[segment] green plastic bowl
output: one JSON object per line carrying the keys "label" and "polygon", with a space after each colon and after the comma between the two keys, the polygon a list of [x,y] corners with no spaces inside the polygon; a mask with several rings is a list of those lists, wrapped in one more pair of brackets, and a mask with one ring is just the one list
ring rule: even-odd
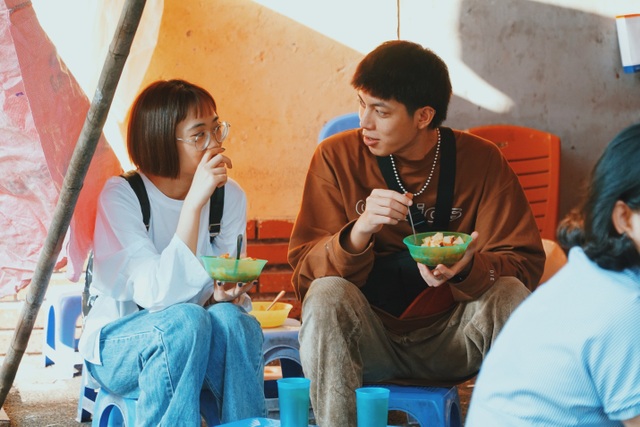
{"label": "green plastic bowl", "polygon": [[442,232],[444,236],[448,236],[452,235],[463,239],[464,243],[452,246],[434,247],[421,246],[423,239],[429,236],[436,234],[437,232],[416,233],[415,239],[413,234],[408,236],[403,239],[403,243],[407,246],[412,257],[416,261],[431,267],[435,267],[439,264],[450,266],[454,264],[462,258],[469,244],[472,240],[471,236],[465,233],[453,232]]}
{"label": "green plastic bowl", "polygon": [[235,258],[223,258],[211,256],[200,256],[205,269],[212,278],[218,281],[227,282],[250,282],[257,279],[260,275],[264,266],[266,265],[267,260],[249,258],[236,260]]}

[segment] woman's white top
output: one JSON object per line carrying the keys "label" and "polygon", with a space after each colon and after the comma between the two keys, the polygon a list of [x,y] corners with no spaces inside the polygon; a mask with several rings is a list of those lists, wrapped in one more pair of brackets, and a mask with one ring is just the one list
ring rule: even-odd
{"label": "woman's white top", "polygon": [[[224,206],[220,233],[211,245],[208,231],[210,203],[205,204],[201,212],[196,257],[175,233],[184,201],[168,198],[145,176],[141,173],[148,195],[150,206],[150,220],[148,232],[143,222],[140,203],[129,183],[121,177],[112,177],[106,183],[99,198],[94,236],[94,259],[91,295],[97,297],[90,312],[84,321],[83,331],[79,344],[79,351],[86,360],[95,364],[101,364],[99,346],[101,329],[110,322],[139,310],[139,306],[155,312],[175,304],[189,302],[203,305],[213,295],[213,281],[204,268],[198,256],[204,255],[217,256],[226,253],[235,257],[238,233],[245,236],[247,203],[245,193],[235,181],[229,179],[225,186]],[[242,252],[247,249],[244,242]]]}

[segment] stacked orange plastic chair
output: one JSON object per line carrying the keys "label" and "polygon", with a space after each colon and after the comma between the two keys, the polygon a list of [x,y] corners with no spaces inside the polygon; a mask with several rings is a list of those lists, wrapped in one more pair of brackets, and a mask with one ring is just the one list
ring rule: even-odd
{"label": "stacked orange plastic chair", "polygon": [[559,137],[550,133],[530,128],[511,125],[496,124],[471,128],[468,132],[486,139],[498,145],[519,179],[536,219],[542,238],[554,240],[558,221],[559,187],[560,157],[560,141]]}

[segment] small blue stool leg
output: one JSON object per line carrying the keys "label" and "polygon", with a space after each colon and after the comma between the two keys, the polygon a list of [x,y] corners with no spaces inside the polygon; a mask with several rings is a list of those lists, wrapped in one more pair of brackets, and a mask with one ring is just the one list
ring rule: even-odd
{"label": "small blue stool leg", "polygon": [[46,321],[45,346],[43,350],[44,356],[44,361],[45,367],[52,365],[55,362],[47,356],[52,353],[45,351],[50,348],[54,351],[56,346],[55,341],[55,330],[56,326],[55,319],[55,310],[53,305],[50,305],[47,310]]}
{"label": "small blue stool leg", "polygon": [[450,388],[430,387],[409,386],[382,384],[368,384],[364,386],[380,386],[390,389],[389,406],[389,410],[399,410],[408,413],[417,420],[421,427],[461,427],[461,419],[459,395],[455,386]]}
{"label": "small blue stool leg", "polygon": [[60,302],[60,317],[59,322],[60,328],[55,332],[59,333],[59,341],[64,345],[77,351],[79,338],[78,340],[75,336],[76,328],[76,323],[81,314],[82,304],[81,295],[74,295],[68,297],[62,298]]}
{"label": "small blue stool leg", "polygon": [[[102,389],[98,391],[93,414],[92,427],[135,427],[136,415],[137,399],[127,398],[109,393],[108,391]],[[212,393],[208,390],[203,389],[200,396],[200,411],[206,422],[207,426],[216,426],[220,424],[219,411],[215,400]]]}
{"label": "small blue stool leg", "polygon": [[95,403],[97,396],[97,390],[91,388],[83,385],[81,385],[80,395],[77,410],[76,421],[81,422],[85,422],[90,421],[93,413],[94,413]]}
{"label": "small blue stool leg", "polygon": [[120,396],[110,394],[107,390],[101,389],[97,396],[94,415],[93,413],[92,427],[120,427],[124,426],[131,427],[135,427],[137,399],[124,398]]}
{"label": "small blue stool leg", "polygon": [[52,300],[48,304],[46,308],[46,319],[45,324],[43,354],[45,367],[50,365],[57,364],[64,377],[73,377],[75,373],[75,365],[80,363],[80,357],[77,353],[78,340],[75,336],[76,332],[76,324],[81,314],[82,304],[81,296],[80,292],[70,292],[51,296]]}

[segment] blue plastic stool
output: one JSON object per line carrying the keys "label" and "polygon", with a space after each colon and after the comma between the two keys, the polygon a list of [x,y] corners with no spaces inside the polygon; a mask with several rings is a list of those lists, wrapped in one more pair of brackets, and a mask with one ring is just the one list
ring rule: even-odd
{"label": "blue plastic stool", "polygon": [[[92,420],[92,427],[98,426],[102,427],[106,426],[110,427],[119,426],[135,426],[137,399],[127,398],[109,393],[107,390],[99,389],[94,389],[86,385],[86,374],[87,370],[83,363],[80,395],[77,410],[76,421],[82,423]],[[220,424],[218,410],[215,399],[211,391],[203,389],[200,395],[200,410],[202,415],[209,426],[215,426]]]}
{"label": "blue plastic stool", "polygon": [[[133,427],[136,423],[136,415],[137,399],[127,398],[120,396],[111,394],[106,390],[101,389],[98,393],[95,403],[95,409],[91,427]],[[200,406],[201,414],[205,419],[207,426],[216,426],[220,424],[218,412],[213,395],[209,390],[203,390],[200,396]]]}
{"label": "blue plastic stool", "polygon": [[[421,427],[462,427],[459,397],[457,387],[448,388],[395,385],[384,384],[383,387],[389,388],[390,392],[389,405],[389,410],[400,410],[406,412],[418,421]],[[263,330],[265,338],[263,348],[265,359],[265,364],[273,360],[279,359],[283,370],[283,377],[296,376],[303,376],[299,351],[299,344],[298,337],[300,326],[299,322],[292,319],[288,319],[283,327]],[[277,410],[277,385],[265,383],[265,394],[268,410]],[[377,384],[366,384],[363,386],[381,386]]]}
{"label": "blue plastic stool", "polygon": [[456,387],[446,388],[380,384],[365,384],[364,387],[384,387],[390,389],[389,406],[389,410],[399,410],[408,413],[419,423],[421,427],[462,427],[462,421],[459,396]]}
{"label": "blue plastic stool", "polygon": [[[301,364],[299,352],[299,343],[298,338],[300,326],[300,322],[294,319],[286,319],[284,325],[277,328],[271,328],[263,329],[264,341],[263,346],[263,350],[265,365],[275,360],[294,362],[300,368],[298,373],[301,373]],[[296,376],[294,375],[286,375],[289,376]]]}
{"label": "blue plastic stool", "polygon": [[44,326],[44,333],[43,354],[45,367],[56,364],[62,378],[72,378],[76,372],[75,365],[82,365],[82,359],[77,351],[78,341],[75,336],[77,321],[81,314],[82,304],[81,290],[56,294],[55,292],[47,295],[47,303],[45,307],[46,319]]}
{"label": "blue plastic stool", "polygon": [[133,399],[124,398],[120,396],[114,395],[105,390],[100,390],[97,394],[94,409],[94,415],[91,426],[93,427],[135,426],[137,400]]}
{"label": "blue plastic stool", "polygon": [[360,127],[360,121],[358,113],[349,113],[335,117],[327,122],[322,128],[319,134],[318,139],[318,143],[330,136],[339,132]]}
{"label": "blue plastic stool", "polygon": [[99,389],[94,389],[86,385],[85,386],[87,378],[85,377],[87,370],[85,365],[83,363],[82,375],[79,400],[77,408],[76,421],[81,423],[90,421],[95,410],[97,396]]}
{"label": "blue plastic stool", "polygon": [[[283,377],[304,377],[300,358],[298,337],[300,326],[300,322],[294,319],[287,318],[282,326],[275,328],[267,328],[263,329],[264,341],[263,346],[263,350],[265,365],[279,359]],[[264,384],[265,402],[268,416],[279,414],[279,408],[277,384],[276,380],[265,380]]]}

